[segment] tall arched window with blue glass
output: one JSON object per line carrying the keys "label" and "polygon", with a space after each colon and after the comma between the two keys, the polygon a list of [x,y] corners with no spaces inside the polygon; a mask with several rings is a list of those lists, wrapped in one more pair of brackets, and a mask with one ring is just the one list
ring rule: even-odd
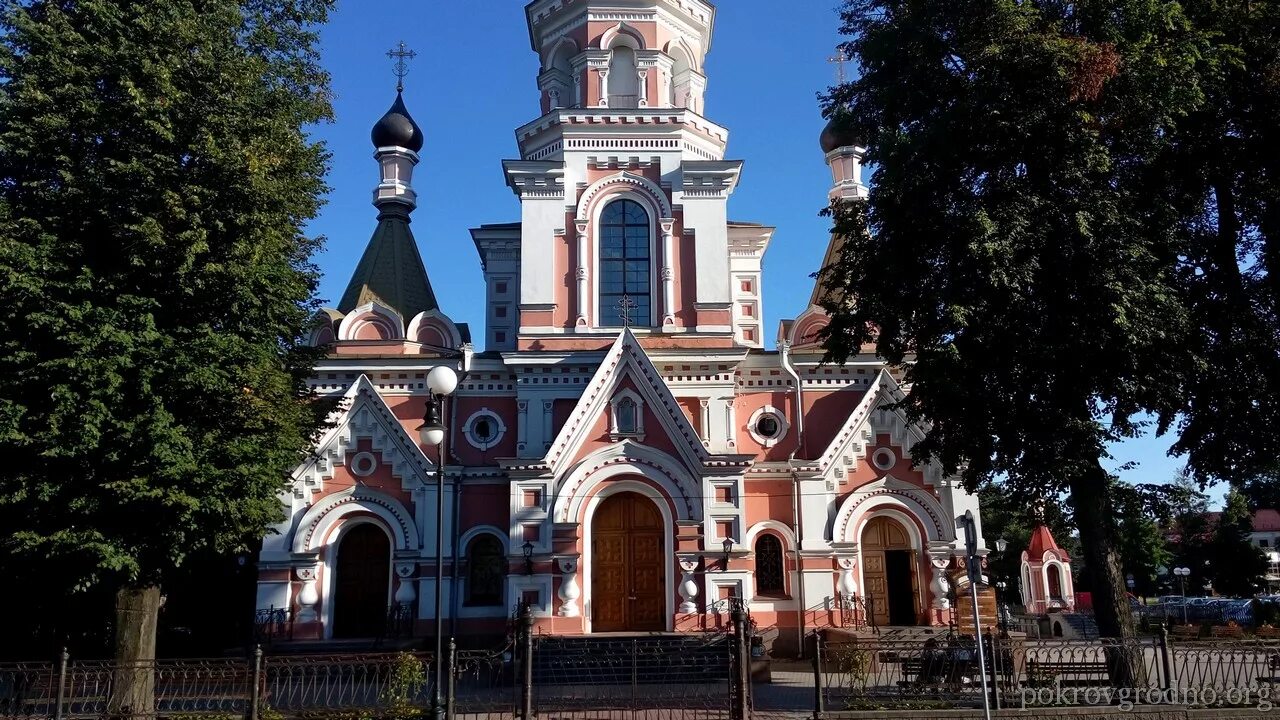
{"label": "tall arched window with blue glass", "polygon": [[603,210],[600,222],[599,265],[599,314],[602,326],[617,326],[650,327],[652,323],[652,289],[651,224],[648,212],[635,200],[621,199],[610,203]]}

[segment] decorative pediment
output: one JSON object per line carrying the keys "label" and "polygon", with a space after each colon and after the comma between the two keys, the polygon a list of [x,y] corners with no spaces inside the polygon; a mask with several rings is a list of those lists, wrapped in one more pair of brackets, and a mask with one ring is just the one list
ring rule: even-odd
{"label": "decorative pediment", "polygon": [[294,497],[309,502],[313,494],[323,489],[324,482],[332,478],[336,467],[346,463],[348,454],[356,450],[359,440],[368,439],[380,462],[389,466],[394,477],[400,479],[405,490],[418,487],[427,482],[434,466],[387,406],[367,376],[361,375],[346,392],[338,408],[329,418],[330,427],[320,439],[311,458],[294,471],[292,487]]}
{"label": "decorative pediment", "polygon": [[[649,436],[664,432],[677,451],[680,460],[690,469],[700,469],[711,457],[687,417],[630,329],[624,329],[604,358],[546,455],[545,462],[557,477],[577,458],[600,417],[611,413],[611,404],[620,393],[634,392],[657,420],[659,427],[645,427],[644,432]],[[630,391],[624,384],[630,379]]]}
{"label": "decorative pediment", "polygon": [[860,525],[860,520],[873,511],[897,509],[902,511],[905,515],[919,519],[930,542],[952,541],[955,537],[954,524],[940,502],[926,491],[911,483],[887,475],[882,479],[859,488],[844,499],[832,523],[830,535],[833,542],[859,542],[854,533]]}
{"label": "decorative pediment", "polygon": [[[832,485],[838,484],[855,465],[866,457],[868,448],[874,445],[876,434],[888,434],[892,444],[900,448],[904,458],[910,459],[913,446],[925,437],[922,429],[910,422],[901,411],[892,407],[906,397],[899,385],[888,372],[881,370],[863,398],[846,420],[817,462],[820,474],[826,476]],[[928,485],[936,487],[942,480],[941,466],[931,462],[920,468]]]}

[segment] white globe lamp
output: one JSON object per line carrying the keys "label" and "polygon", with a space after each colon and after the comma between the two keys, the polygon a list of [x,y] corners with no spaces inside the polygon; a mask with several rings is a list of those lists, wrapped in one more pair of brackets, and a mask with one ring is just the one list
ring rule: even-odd
{"label": "white globe lamp", "polygon": [[427,387],[434,396],[450,396],[456,390],[458,383],[458,375],[452,368],[445,366],[439,366],[429,371],[426,381]]}

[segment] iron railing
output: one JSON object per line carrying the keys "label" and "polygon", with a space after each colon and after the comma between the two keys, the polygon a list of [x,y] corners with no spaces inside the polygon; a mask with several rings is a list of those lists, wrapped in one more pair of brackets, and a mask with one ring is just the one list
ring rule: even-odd
{"label": "iron railing", "polygon": [[[1043,640],[1002,636],[987,638],[983,664],[972,639],[944,631],[925,640],[842,633],[827,642],[818,633],[814,665],[773,660],[772,678],[743,683],[757,659],[749,649],[745,614],[734,608],[735,632],[573,637],[536,636],[525,630],[495,650],[449,650],[446,696],[448,717],[511,720],[524,715],[586,720],[608,716],[669,720],[747,720],[748,713],[763,718],[774,712],[788,717],[875,708],[967,708],[982,704],[982,675],[991,689],[989,699],[997,707],[1167,704],[1212,708],[1265,706],[1280,679],[1280,639],[1231,639],[1179,641],[1162,636],[1124,641]],[[0,717],[79,718],[122,716],[263,716],[308,717],[332,712],[379,715],[391,707],[429,709],[434,699],[430,656],[418,653],[373,653],[361,655],[273,656],[244,659],[169,660],[139,664],[72,661],[0,664]],[[154,706],[142,709],[124,707],[115,690],[140,676],[154,687]]]}

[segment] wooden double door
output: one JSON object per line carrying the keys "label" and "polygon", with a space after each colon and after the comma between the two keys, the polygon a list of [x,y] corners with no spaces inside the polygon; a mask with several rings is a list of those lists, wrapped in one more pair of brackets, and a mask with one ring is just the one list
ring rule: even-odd
{"label": "wooden double door", "polygon": [[871,519],[864,529],[861,541],[862,566],[864,589],[876,625],[907,626],[916,625],[919,621],[919,587],[917,553],[911,546],[906,530],[895,520],[884,516]]}
{"label": "wooden double door", "polygon": [[653,501],[637,493],[619,493],[606,498],[595,511],[592,526],[591,588],[592,628],[593,632],[662,631],[667,627],[664,548],[665,528],[661,514]]}

